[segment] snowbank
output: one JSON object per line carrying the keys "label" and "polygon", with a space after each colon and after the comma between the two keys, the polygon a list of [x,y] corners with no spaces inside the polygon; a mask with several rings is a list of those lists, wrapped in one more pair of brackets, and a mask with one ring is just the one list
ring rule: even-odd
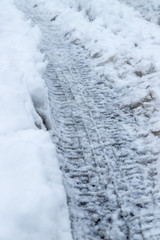
{"label": "snowbank", "polygon": [[[32,27],[30,22],[25,21],[21,12],[16,9],[12,0],[2,0],[0,10],[0,102],[0,197],[0,239],[7,240],[52,240],[70,240],[71,238],[67,206],[66,205],[66,198],[61,178],[61,175],[55,153],[55,148],[48,133],[43,125],[43,121],[49,122],[49,116],[47,92],[42,78],[42,74],[46,65],[43,60],[43,56],[38,50],[38,46],[41,34],[38,28]],[[42,120],[41,116],[48,118]]]}

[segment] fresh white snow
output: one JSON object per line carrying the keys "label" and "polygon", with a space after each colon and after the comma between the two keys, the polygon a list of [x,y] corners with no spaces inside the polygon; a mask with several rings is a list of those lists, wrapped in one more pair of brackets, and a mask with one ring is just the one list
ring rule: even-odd
{"label": "fresh white snow", "polygon": [[14,5],[13,0],[2,0],[0,10],[0,108],[0,240],[71,240],[70,228],[66,198],[61,178],[61,174],[56,156],[55,149],[50,136],[46,130],[40,115],[44,117],[49,126],[49,116],[47,91],[42,76],[46,64],[43,59],[43,55],[39,52],[38,47],[41,35],[40,31],[37,27],[33,27],[30,21],[26,21],[23,15]]}

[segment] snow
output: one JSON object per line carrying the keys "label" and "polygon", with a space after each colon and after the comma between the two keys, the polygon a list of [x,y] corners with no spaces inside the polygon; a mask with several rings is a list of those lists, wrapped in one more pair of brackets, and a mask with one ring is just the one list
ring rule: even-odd
{"label": "snow", "polygon": [[[64,31],[64,35],[70,37],[74,43],[81,42],[86,49],[89,50],[90,54],[94,59],[95,65],[99,67],[98,71],[112,72],[117,81],[120,81],[121,84],[131,83],[139,81],[139,77],[135,76],[135,73],[141,69],[142,75],[151,74],[158,71],[160,65],[159,48],[160,48],[159,39],[160,34],[158,26],[153,23],[150,23],[141,18],[140,14],[138,12],[124,4],[116,0],[114,2],[114,7],[112,0],[107,1],[103,0],[99,1],[93,0],[87,1],[81,0],[51,1],[53,0],[43,1],[44,0],[38,1],[34,0],[32,4],[37,4],[38,11],[43,11],[44,7],[48,12],[48,18],[53,19],[56,15],[56,19],[52,24],[61,24]],[[128,79],[129,75],[132,79]],[[31,2],[30,0],[26,2]]]}
{"label": "snow", "polygon": [[38,47],[41,37],[41,33],[37,26],[33,27],[30,21],[26,21],[23,15],[15,6],[12,0],[2,0],[0,10],[0,89],[0,189],[0,239],[6,240],[10,240],[14,239],[19,240],[52,240],[70,240],[71,238],[69,219],[65,193],[63,187],[61,174],[56,156],[56,149],[52,142],[49,132],[47,132],[43,122],[45,120],[50,128],[49,117],[48,97],[46,87],[42,77],[46,64],[43,56],[38,49]]}
{"label": "snow", "polygon": [[[55,152],[55,148],[52,143],[49,134],[46,130],[43,121],[47,122],[47,128],[51,128],[47,91],[42,77],[46,64],[38,48],[41,35],[40,30],[29,21],[25,21],[22,13],[15,8],[11,0],[2,0],[0,12],[1,13],[0,26],[1,37],[0,42],[0,113],[0,152],[1,158],[0,165],[0,190],[3,197],[0,201],[0,239],[9,240],[16,238],[22,240],[29,239],[33,240],[40,239],[63,239],[67,240],[71,239],[70,233],[66,200]],[[159,9],[158,1],[128,0],[101,0],[26,0],[24,4],[31,4],[39,13],[44,11],[48,13],[48,20],[60,27],[64,37],[76,45],[82,46],[92,60],[94,68],[100,75],[104,75],[108,84],[119,92],[122,107],[129,106],[132,111],[136,125],[136,130],[127,125],[125,130],[136,138],[134,143],[138,153],[142,153],[148,150],[159,160],[160,128],[160,99],[159,95],[160,89],[159,77],[160,71],[160,38],[159,17],[158,13]],[[151,163],[151,171],[156,168],[156,184],[155,191],[158,199],[160,185],[159,181],[160,173],[159,161],[154,166],[152,156],[147,155],[139,160],[143,164]],[[157,206],[155,212],[159,213]]]}
{"label": "snow", "polygon": [[156,23],[156,24],[160,25],[160,19],[159,15],[160,9],[160,5],[159,0],[147,0],[149,1],[141,0],[142,1],[137,0],[131,1],[133,0],[121,0],[121,2],[123,2],[129,5],[130,6],[134,7],[134,8],[136,11],[141,13],[141,14],[147,21]]}
{"label": "snow", "polygon": [[[138,104],[145,110],[145,114],[139,114],[139,120],[141,124],[148,113],[149,118],[141,126],[141,130],[146,131],[146,125],[147,123],[147,133],[153,144],[152,146],[159,144],[159,139],[152,135],[154,125],[154,131],[159,131],[159,122],[160,112],[159,107],[160,99],[159,95],[160,89],[159,77],[160,71],[160,41],[160,29],[155,19],[154,21],[155,12],[159,12],[159,6],[158,1],[134,1],[124,0],[120,1],[116,0],[108,0],[106,5],[106,0],[87,0],[66,0],[56,1],[58,0],[38,1],[36,0],[32,1],[28,0],[25,2],[36,7],[38,12],[43,12],[44,8],[48,15],[48,19],[54,19],[53,24],[60,26],[65,38],[69,39],[72,43],[81,45],[88,52],[88,56],[93,59],[93,63],[94,67],[98,73],[105,76],[108,82],[120,91],[122,95],[121,100],[124,106],[129,106],[132,108]],[[147,21],[141,16],[145,14],[144,9],[151,9],[151,5],[154,10],[149,12],[150,16],[153,21]],[[126,3],[137,7],[137,4],[141,6],[140,13],[133,8],[125,4]],[[150,101],[150,106],[147,106],[147,101]],[[135,115],[139,113],[135,112]]]}
{"label": "snow", "polygon": [[[38,13],[45,12],[49,21],[61,28],[64,37],[76,45],[82,46],[86,51],[93,62],[94,69],[101,75],[105,76],[107,84],[113,89],[119,93],[120,107],[125,108],[126,106],[130,108],[136,126],[135,130],[130,124],[126,125],[126,132],[134,138],[133,146],[137,155],[139,154],[138,160],[141,164],[144,173],[146,186],[149,190],[148,180],[149,172],[155,171],[155,183],[156,187],[146,194],[155,195],[155,199],[159,199],[160,171],[159,161],[160,151],[158,147],[160,143],[160,99],[159,95],[160,89],[159,77],[160,73],[160,41],[160,29],[158,25],[157,15],[155,18],[153,10],[149,12],[150,22],[144,18],[143,8],[140,12],[126,5],[127,1],[109,0],[60,0],[50,0],[46,1],[42,0],[26,0],[25,3],[37,9]],[[117,218],[115,222],[112,239],[126,239],[120,233],[116,224]],[[152,204],[149,205],[148,211],[153,212],[155,220],[159,214],[159,200],[157,200],[157,204],[152,211]],[[152,230],[145,233],[146,239],[151,239]],[[138,213],[147,220],[147,210],[146,211],[146,218],[143,210]],[[127,148],[128,155],[132,157],[132,149]],[[125,209],[129,213],[132,208],[132,204]],[[138,203],[145,202],[145,198],[136,200]],[[155,229],[153,233],[159,235],[159,229]],[[135,176],[134,182],[137,187],[138,181]],[[138,3],[142,5],[147,1],[142,0]],[[117,155],[122,153],[125,149],[120,149]],[[157,2],[154,0],[155,8],[158,8]],[[135,236],[135,240],[140,238]],[[122,199],[126,197],[121,195]],[[132,186],[129,187],[132,191]],[[133,189],[136,193],[136,188]]]}

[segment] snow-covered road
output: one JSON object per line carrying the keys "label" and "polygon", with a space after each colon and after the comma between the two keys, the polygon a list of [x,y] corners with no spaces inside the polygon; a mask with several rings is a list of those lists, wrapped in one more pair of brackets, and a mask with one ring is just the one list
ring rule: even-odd
{"label": "snow-covered road", "polygon": [[41,30],[42,36],[40,48],[48,62],[44,76],[48,87],[53,131],[53,139],[57,145],[57,151],[61,169],[63,173],[63,180],[67,195],[73,240],[160,240],[160,196],[159,192],[160,180],[160,152],[159,148],[160,122],[159,73],[160,61],[159,54],[160,46],[159,42],[160,30],[156,23],[147,21],[136,11],[120,1],[113,0],[101,1],[70,0],[62,1],[51,0],[45,1],[39,0],[16,0],[17,6],[25,12],[27,18],[31,19]]}

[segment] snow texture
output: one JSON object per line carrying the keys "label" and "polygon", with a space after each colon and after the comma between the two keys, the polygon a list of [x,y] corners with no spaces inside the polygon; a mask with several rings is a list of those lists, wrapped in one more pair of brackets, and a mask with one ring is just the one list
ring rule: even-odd
{"label": "snow texture", "polygon": [[135,1],[127,0],[121,0],[121,2],[123,2],[127,4],[131,7],[131,6],[144,17],[147,21],[156,23],[156,24],[160,25],[160,4],[159,0],[147,0],[149,1],[141,0],[142,1],[134,0]]}
{"label": "snow texture", "polygon": [[[41,29],[43,37],[41,49],[45,54],[48,64],[46,69],[45,76],[49,91],[50,106],[52,111],[51,116],[56,138],[58,155],[63,174],[64,181],[68,199],[73,239],[78,240],[160,240],[160,195],[159,190],[160,180],[160,99],[159,95],[160,89],[159,77],[160,73],[160,30],[155,12],[159,7],[156,1],[139,1],[142,7],[137,8],[136,1],[119,0],[60,0],[28,0],[24,1],[16,0],[17,4],[26,12],[27,17],[32,19]],[[154,11],[148,11],[147,7],[153,5]]]}
{"label": "snow texture", "polygon": [[36,27],[31,26],[31,22],[25,20],[23,15],[14,5],[13,0],[2,0],[0,8],[0,92],[0,240],[59,240],[71,240],[70,227],[66,202],[66,198],[63,186],[55,149],[49,134],[46,130],[45,124],[50,127],[49,120],[48,95],[46,87],[42,77],[46,64],[43,56],[38,49],[41,36],[40,30]]}

